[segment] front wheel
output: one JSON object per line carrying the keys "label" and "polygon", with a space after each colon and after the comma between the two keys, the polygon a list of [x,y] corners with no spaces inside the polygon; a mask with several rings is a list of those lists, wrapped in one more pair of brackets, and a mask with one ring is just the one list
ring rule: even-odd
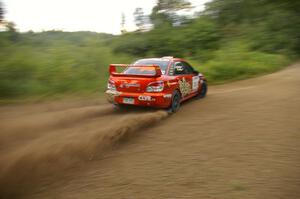
{"label": "front wheel", "polygon": [[176,92],[175,90],[172,96],[172,101],[170,106],[168,110],[169,113],[174,113],[178,111],[180,107],[180,103],[181,97],[180,93],[176,90]]}
{"label": "front wheel", "polygon": [[206,95],[208,87],[206,81],[203,81],[201,87],[201,89],[197,97],[200,98],[204,98]]}

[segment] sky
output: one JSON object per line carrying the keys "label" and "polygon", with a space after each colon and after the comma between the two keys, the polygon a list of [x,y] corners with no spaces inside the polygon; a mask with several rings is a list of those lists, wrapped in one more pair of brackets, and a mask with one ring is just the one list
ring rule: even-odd
{"label": "sky", "polygon": [[[133,15],[135,8],[139,7],[143,8],[145,14],[150,14],[153,7],[155,6],[156,0],[0,0],[3,2],[5,11],[5,19],[8,21],[13,21],[16,25],[18,30],[22,32],[32,30],[36,32],[51,30],[74,31],[91,31],[115,34],[120,34],[121,24],[121,16],[124,12],[126,21],[125,29],[129,31],[136,29]],[[195,11],[204,10],[204,4],[210,0],[189,0],[195,7]]]}

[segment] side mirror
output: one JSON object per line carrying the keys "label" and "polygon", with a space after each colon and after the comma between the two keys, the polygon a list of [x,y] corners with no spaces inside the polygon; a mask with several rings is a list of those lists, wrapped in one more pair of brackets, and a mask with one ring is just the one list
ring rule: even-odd
{"label": "side mirror", "polygon": [[195,70],[192,72],[197,75],[199,74],[199,71]]}

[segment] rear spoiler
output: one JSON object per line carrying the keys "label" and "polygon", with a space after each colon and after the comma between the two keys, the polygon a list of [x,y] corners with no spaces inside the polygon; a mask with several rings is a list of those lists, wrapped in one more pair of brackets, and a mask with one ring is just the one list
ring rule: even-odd
{"label": "rear spoiler", "polygon": [[[109,71],[110,75],[115,76],[127,76],[144,77],[160,77],[162,74],[160,67],[155,65],[140,65],[124,64],[110,64],[109,67]],[[155,74],[153,75],[148,75],[130,74],[118,73],[116,69],[116,67],[145,67],[154,68],[155,72]]]}

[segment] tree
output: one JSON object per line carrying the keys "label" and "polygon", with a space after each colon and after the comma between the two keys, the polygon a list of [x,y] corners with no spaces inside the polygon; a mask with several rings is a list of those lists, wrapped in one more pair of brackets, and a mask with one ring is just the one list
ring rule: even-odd
{"label": "tree", "polygon": [[134,19],[135,23],[138,28],[139,32],[140,31],[144,29],[145,21],[145,16],[142,8],[136,8],[134,13],[133,16],[134,14]]}
{"label": "tree", "polygon": [[157,5],[159,11],[164,12],[171,12],[180,10],[190,8],[191,6],[190,2],[189,2],[185,0],[158,0]]}
{"label": "tree", "polygon": [[13,22],[8,22],[6,25],[7,30],[10,32],[16,32],[15,23]]}
{"label": "tree", "polygon": [[123,12],[121,15],[121,33],[123,34],[127,32],[125,28],[126,18],[125,20],[125,15]]}
{"label": "tree", "polygon": [[4,11],[2,2],[0,2],[0,24],[2,24],[4,19]]}
{"label": "tree", "polygon": [[191,8],[191,3],[185,0],[158,0],[157,3],[157,4],[152,10],[150,17],[155,27],[158,27],[163,25],[163,24],[167,25],[165,24],[173,25],[173,24],[178,18],[176,12],[180,10],[185,9]]}
{"label": "tree", "polygon": [[207,3],[204,14],[215,21],[218,26],[222,31],[222,35],[238,36],[242,36],[249,39],[251,44],[251,48],[258,50],[258,49],[270,53],[282,52],[291,50],[300,54],[300,33],[299,29],[300,27],[299,8],[300,4],[299,1],[289,0],[282,1],[280,0],[214,0]]}
{"label": "tree", "polygon": [[6,24],[6,28],[9,34],[9,36],[10,40],[14,42],[18,41],[19,37],[19,34],[18,33],[14,22],[7,22]]}

